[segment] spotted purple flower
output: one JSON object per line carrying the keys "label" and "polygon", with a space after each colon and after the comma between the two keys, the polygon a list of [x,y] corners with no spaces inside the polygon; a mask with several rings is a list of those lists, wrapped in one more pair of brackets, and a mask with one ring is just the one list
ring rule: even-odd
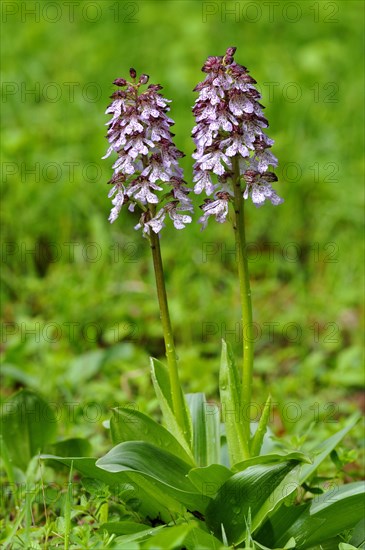
{"label": "spotted purple flower", "polygon": [[215,216],[216,221],[220,223],[224,223],[228,214],[229,202],[230,197],[228,193],[222,192],[218,192],[214,199],[205,199],[204,203],[201,207],[203,211],[203,216],[200,217],[199,221],[202,225],[203,230],[207,226],[209,216]]}
{"label": "spotted purple flower", "polygon": [[233,158],[237,158],[241,177],[245,185],[241,191],[245,200],[250,196],[254,204],[259,207],[267,200],[276,205],[283,201],[272,188],[271,182],[278,180],[273,173],[268,171],[270,166],[277,167],[277,160],[270,150],[274,142],[262,130],[268,127],[268,122],[263,114],[264,107],[259,103],[260,95],[255,86],[256,82],[249,74],[247,68],[236,63],[233,59],[236,49],[232,47],[227,49],[225,56],[209,57],[201,70],[207,74],[204,81],[199,83],[194,90],[200,92],[193,108],[196,124],[192,132],[196,149],[192,157],[195,159],[193,180],[195,193],[200,194],[203,190],[209,196],[213,195],[213,199],[208,199],[202,207],[204,215],[199,219],[205,228],[208,217],[212,214],[220,224],[227,218],[228,207],[233,195],[229,182],[232,175]]}
{"label": "spotted purple flower", "polygon": [[122,78],[115,79],[114,84],[120,88],[111,95],[112,102],[105,112],[113,116],[108,123],[107,139],[110,145],[104,158],[116,152],[119,158],[113,163],[114,174],[110,181],[112,188],[109,193],[113,205],[109,218],[111,223],[115,221],[124,205],[132,212],[136,209],[142,213],[136,229],[142,228],[144,234],[149,234],[150,229],[156,233],[161,232],[166,216],[170,217],[176,229],[181,229],[191,222],[191,216],[185,212],[192,212],[192,204],[188,195],[190,191],[183,179],[183,171],[179,164],[179,159],[185,155],[173,144],[170,128],[175,122],[165,114],[170,110],[168,105],[169,101],[158,92],[163,88],[159,85],[149,85],[145,91],[141,93],[140,88],[148,82],[149,76],[142,74],[136,83],[136,70],[130,69],[130,76],[134,82],[128,82]]}

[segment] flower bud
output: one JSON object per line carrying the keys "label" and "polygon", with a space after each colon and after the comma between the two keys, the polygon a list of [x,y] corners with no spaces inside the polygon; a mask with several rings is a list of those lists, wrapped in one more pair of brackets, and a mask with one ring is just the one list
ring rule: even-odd
{"label": "flower bud", "polygon": [[113,81],[113,84],[117,86],[121,86],[121,87],[126,85],[127,83],[127,81],[123,78],[118,78]]}
{"label": "flower bud", "polygon": [[142,74],[139,79],[139,84],[143,85],[147,83],[149,79],[149,75],[145,74]]}
{"label": "flower bud", "polygon": [[162,89],[164,89],[162,88],[164,87],[159,84],[150,84],[148,87],[149,90],[153,90],[153,91],[157,92]]}
{"label": "flower bud", "polygon": [[135,69],[134,68],[130,68],[129,73],[131,78],[134,79],[136,78],[136,74],[137,74]]}
{"label": "flower bud", "polygon": [[237,49],[236,47],[229,47],[228,49],[227,47],[226,54],[227,56],[231,56],[233,57]]}

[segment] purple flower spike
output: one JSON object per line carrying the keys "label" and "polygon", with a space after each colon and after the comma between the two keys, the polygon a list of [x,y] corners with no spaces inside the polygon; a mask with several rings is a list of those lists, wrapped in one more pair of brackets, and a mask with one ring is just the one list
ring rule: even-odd
{"label": "purple flower spike", "polygon": [[246,184],[242,192],[246,200],[250,195],[255,206],[261,206],[267,198],[272,204],[277,205],[283,201],[272,188],[271,182],[278,180],[273,173],[268,171],[270,166],[277,167],[277,158],[269,151],[274,142],[262,130],[268,127],[268,122],[263,114],[263,106],[259,103],[260,95],[255,86],[256,82],[248,73],[248,69],[234,62],[235,47],[229,47],[224,56],[209,57],[201,70],[207,74],[205,80],[197,85],[194,91],[200,92],[193,108],[196,124],[192,132],[196,150],[193,155],[194,161],[194,192],[200,194],[203,190],[209,196],[214,195],[202,207],[204,215],[199,219],[205,228],[209,215],[215,215],[217,221],[223,223],[228,215],[228,205],[233,195],[233,191],[228,181],[232,174],[233,165],[232,160],[235,156],[238,160],[240,173]]}
{"label": "purple flower spike", "polygon": [[116,152],[118,157],[113,165],[114,173],[110,182],[113,186],[109,193],[113,206],[109,218],[110,222],[115,222],[124,204],[132,212],[137,205],[142,214],[136,229],[142,228],[144,234],[148,235],[150,230],[159,233],[164,225],[165,216],[168,215],[177,229],[181,229],[191,222],[191,216],[183,212],[192,211],[192,204],[188,195],[190,191],[183,179],[183,171],[179,164],[179,159],[185,155],[173,144],[170,128],[175,122],[165,114],[170,110],[168,106],[169,101],[160,94],[161,86],[152,84],[142,93],[140,87],[146,85],[149,79],[148,75],[142,74],[137,81],[137,72],[132,68],[130,72],[132,83],[118,77],[113,83],[120,88],[111,95],[112,102],[105,112],[113,117],[108,123],[107,139],[110,145],[106,154],[103,158],[107,158],[112,152]]}

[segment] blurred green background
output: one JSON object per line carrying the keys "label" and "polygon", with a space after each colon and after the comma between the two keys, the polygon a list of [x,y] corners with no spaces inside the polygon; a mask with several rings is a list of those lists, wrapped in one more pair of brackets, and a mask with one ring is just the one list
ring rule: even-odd
{"label": "blurred green background", "polygon": [[[298,402],[299,419],[328,418],[329,404],[335,402],[336,416],[362,404],[361,334],[363,183],[362,35],[364,10],[362,2],[208,2],[143,0],[127,2],[105,1],[87,2],[2,2],[4,45],[2,52],[2,173],[3,191],[2,212],[3,396],[25,385],[60,403],[77,403],[82,424],[82,402],[97,402],[106,416],[113,405],[135,400],[142,409],[155,410],[149,375],[149,355],[163,357],[163,343],[147,241],[132,228],[137,221],[127,212],[112,225],[107,222],[111,204],[107,196],[112,160],[101,161],[107,147],[104,112],[116,77],[126,77],[131,66],[150,75],[150,82],[163,84],[165,96],[173,100],[171,111],[177,146],[187,154],[183,161],[186,181],[191,182],[193,144],[190,134],[193,123],[191,108],[197,95],[191,90],[205,76],[199,71],[208,55],[222,55],[228,46],[237,46],[236,61],[248,67],[260,87],[279,165],[277,191],[286,201],[279,208],[247,206],[247,227],[255,321],[257,325],[255,399],[262,404],[270,383],[275,402]],[[231,227],[212,223],[201,233],[196,209],[194,224],[181,233],[168,226],[161,237],[171,311],[185,390],[206,392],[211,399],[216,399],[221,337],[228,338],[240,358],[239,297]]]}

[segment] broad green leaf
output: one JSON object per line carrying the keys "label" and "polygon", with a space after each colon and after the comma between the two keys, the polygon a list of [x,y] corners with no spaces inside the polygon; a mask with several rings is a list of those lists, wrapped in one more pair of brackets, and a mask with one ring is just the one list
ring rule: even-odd
{"label": "broad green leaf", "polygon": [[242,471],[247,468],[259,464],[267,464],[283,462],[291,461],[292,460],[300,462],[307,463],[311,464],[313,462],[304,453],[297,451],[289,452],[284,453],[272,453],[265,455],[256,456],[241,462],[234,465],[232,469],[234,471]]}
{"label": "broad green leaf", "polygon": [[363,517],[357,524],[353,530],[351,539],[349,542],[357,547],[365,547],[365,517]]}
{"label": "broad green leaf", "polygon": [[196,462],[198,466],[205,466],[219,463],[220,459],[220,413],[219,408],[214,404],[207,403],[204,393],[195,393],[193,394],[187,394],[186,397],[192,420],[193,430],[193,451]]}
{"label": "broad green leaf", "polygon": [[73,469],[76,470],[84,476],[93,479],[101,481],[112,488],[120,485],[120,481],[112,474],[96,467],[96,459],[87,457],[64,457],[47,454],[42,454],[40,458],[46,460],[50,467],[55,462],[60,463],[70,467],[73,465]]}
{"label": "broad green leaf", "polygon": [[296,466],[289,472],[277,487],[275,487],[273,491],[262,505],[255,516],[252,520],[252,531],[256,531],[266,519],[275,509],[279,508],[281,503],[297,490],[299,486],[299,466]]}
{"label": "broad green leaf", "polygon": [[189,478],[201,494],[207,497],[207,501],[215,497],[219,489],[233,474],[229,469],[222,465],[217,464],[213,464],[206,467],[191,469],[188,475]]}
{"label": "broad green leaf", "polygon": [[226,481],[220,488],[216,496],[208,506],[206,512],[207,525],[217,537],[221,537],[223,528],[229,544],[242,542],[245,537],[249,517],[251,517],[251,532],[254,532],[264,519],[266,515],[274,509],[280,501],[297,488],[295,481],[297,473],[290,475],[298,461],[290,461],[283,463],[268,465],[260,465],[251,466],[241,472],[235,474]]}
{"label": "broad green leaf", "polygon": [[260,528],[258,532],[255,535],[255,540],[266,545],[276,546],[280,544],[279,539],[286,542],[291,537],[286,537],[286,534],[290,528],[310,505],[309,503],[299,506],[290,505],[290,506],[283,505],[278,508]]}
{"label": "broad green leaf", "polygon": [[[305,514],[309,504],[301,507],[287,507],[283,506],[271,515],[270,520],[264,524],[257,537],[258,541],[269,545],[278,543],[278,537],[287,532],[292,524],[296,522],[300,516]],[[299,482],[301,486],[310,476],[314,474],[316,470],[320,465],[330,454],[333,450],[358,421],[360,415],[353,415],[348,421],[343,429],[326,440],[312,450],[311,455],[313,455],[313,463],[309,465],[301,465],[299,475]],[[312,521],[312,528],[316,525],[322,525],[322,520],[316,516]],[[269,536],[272,530],[273,534]]]}
{"label": "broad green leaf", "polygon": [[42,455],[41,458],[48,460],[51,466],[53,462],[64,464],[69,467],[73,464],[73,468],[86,477],[105,484],[110,488],[111,492],[119,496],[125,486],[133,486],[130,497],[127,502],[128,507],[134,502],[134,506],[142,514],[151,518],[160,517],[162,521],[171,522],[171,514],[177,512],[181,513],[186,509],[183,505],[153,483],[137,474],[131,471],[120,472],[116,474],[97,467],[95,458],[75,457],[71,458],[59,457],[52,455]]}
{"label": "broad green leaf", "polygon": [[152,535],[142,546],[142,550],[174,550],[177,548],[183,548],[185,539],[194,526],[194,523],[184,523],[184,524],[168,527]]}
{"label": "broad green leaf", "polygon": [[55,414],[53,410],[45,400],[33,391],[27,389],[23,389],[2,404],[2,409],[3,413],[0,420],[0,429],[9,457],[14,465],[25,471],[32,457],[41,451],[56,437],[57,427],[57,422]]}
{"label": "broad green leaf", "polygon": [[194,461],[189,451],[189,455],[169,431],[146,415],[136,410],[125,407],[119,407],[113,410],[110,425],[112,440],[115,445],[122,442],[131,441],[144,441],[155,445],[177,456],[188,463],[194,465]]}
{"label": "broad green leaf", "polygon": [[251,456],[258,456],[261,450],[268,425],[268,422],[270,418],[271,408],[271,404],[272,400],[270,395],[269,395],[266,402],[259,422],[255,433],[251,442]]}
{"label": "broad green leaf", "polygon": [[96,462],[97,466],[109,472],[119,472],[130,471],[148,480],[167,494],[174,498],[192,510],[202,511],[206,505],[206,501],[188,478],[188,474],[191,468],[191,466],[174,455],[155,446],[147,442],[135,441],[130,441],[119,444]]}
{"label": "broad green leaf", "polygon": [[258,534],[257,540],[264,543],[277,545],[284,544],[291,536],[295,538],[298,550],[311,548],[319,544],[324,544],[328,540],[345,531],[354,528],[364,515],[364,485],[361,481],[335,488],[315,498],[309,503],[300,506],[282,507],[263,525],[262,529]]}
{"label": "broad green leaf", "polygon": [[345,427],[341,430],[315,447],[315,448],[308,452],[308,454],[313,455],[313,463],[310,465],[304,465],[301,467],[300,480],[300,484],[304,483],[318,468],[323,461],[328,457],[333,450],[354,426],[359,421],[359,415],[355,414],[348,420]]}
{"label": "broad green leaf", "polygon": [[151,375],[156,395],[160,405],[165,423],[168,429],[188,454],[191,453],[192,437],[192,428],[191,419],[188,408],[186,404],[184,395],[182,393],[182,400],[184,404],[184,421],[186,434],[184,434],[176,419],[173,411],[173,407],[171,395],[171,387],[167,369],[162,363],[155,359],[151,358]]}
{"label": "broad green leaf", "polygon": [[249,434],[245,434],[241,418],[242,412],[240,398],[240,383],[239,374],[237,369],[230,349],[223,339],[222,346],[221,361],[219,379],[219,384],[223,421],[225,424],[225,429],[231,466],[249,457]]}
{"label": "broad green leaf", "polygon": [[86,457],[90,456],[92,449],[89,440],[82,438],[69,438],[55,443],[47,447],[46,452],[52,454],[65,457],[70,456]]}
{"label": "broad green leaf", "polygon": [[227,547],[223,547],[221,541],[217,539],[214,535],[206,531],[199,527],[195,527],[197,528],[193,528],[187,536],[184,542],[184,547],[188,550],[225,550]]}

